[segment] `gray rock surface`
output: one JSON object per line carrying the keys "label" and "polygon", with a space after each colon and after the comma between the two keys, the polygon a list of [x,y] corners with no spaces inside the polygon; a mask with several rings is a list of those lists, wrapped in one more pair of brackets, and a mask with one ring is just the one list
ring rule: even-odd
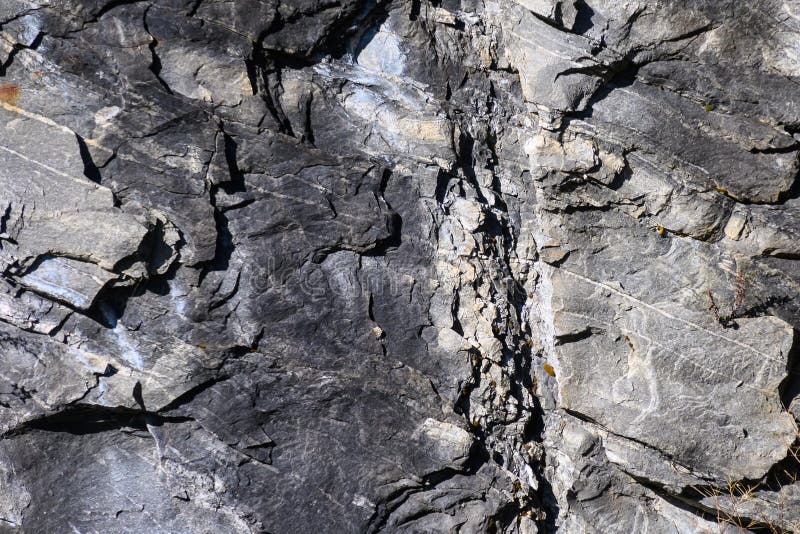
{"label": "gray rock surface", "polygon": [[793,1],[423,0],[406,1],[0,0],[0,532],[342,532],[663,533],[800,531],[800,298],[800,159],[800,5]]}

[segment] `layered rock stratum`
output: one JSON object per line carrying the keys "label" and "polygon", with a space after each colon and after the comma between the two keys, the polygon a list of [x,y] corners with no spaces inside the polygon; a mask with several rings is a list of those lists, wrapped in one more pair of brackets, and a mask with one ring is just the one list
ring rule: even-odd
{"label": "layered rock stratum", "polygon": [[0,0],[0,532],[329,533],[385,532],[614,533],[800,532],[800,368],[797,330],[800,326],[800,3],[794,0]]}

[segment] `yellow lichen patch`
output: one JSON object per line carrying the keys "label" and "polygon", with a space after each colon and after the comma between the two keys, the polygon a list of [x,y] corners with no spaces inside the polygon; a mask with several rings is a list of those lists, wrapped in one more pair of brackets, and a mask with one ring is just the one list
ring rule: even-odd
{"label": "yellow lichen patch", "polygon": [[553,377],[555,377],[555,371],[553,367],[548,363],[544,363],[542,367],[545,372],[549,375]]}
{"label": "yellow lichen patch", "polygon": [[13,84],[8,83],[0,84],[0,102],[7,103],[15,106],[18,100],[20,91],[18,86]]}
{"label": "yellow lichen patch", "polygon": [[730,192],[726,189],[717,185],[718,184],[712,184],[711,187],[713,190],[721,194],[728,196],[730,196]]}
{"label": "yellow lichen patch", "polygon": [[626,335],[625,334],[624,338],[627,344],[631,350],[635,351],[635,348],[630,338]]}

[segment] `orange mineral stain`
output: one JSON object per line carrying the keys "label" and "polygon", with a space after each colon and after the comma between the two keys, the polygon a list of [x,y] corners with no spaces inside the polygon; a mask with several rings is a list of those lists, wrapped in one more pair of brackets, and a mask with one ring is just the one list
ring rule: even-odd
{"label": "orange mineral stain", "polygon": [[16,105],[17,101],[19,97],[19,88],[17,85],[6,83],[2,83],[4,84],[0,84],[0,102],[12,105]]}

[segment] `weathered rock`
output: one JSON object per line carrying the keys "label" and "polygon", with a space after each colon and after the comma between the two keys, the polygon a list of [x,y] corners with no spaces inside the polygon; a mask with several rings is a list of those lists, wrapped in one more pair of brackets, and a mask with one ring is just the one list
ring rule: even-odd
{"label": "weathered rock", "polygon": [[554,0],[213,2],[209,0],[4,2],[0,13],[0,532],[162,532],[736,532],[740,527],[798,531],[798,452],[800,285],[798,226],[800,11],[790,2]]}
{"label": "weathered rock", "polygon": [[[737,330],[719,328],[702,315],[684,309],[655,305],[614,287],[612,281],[594,280],[563,267],[550,274],[554,292],[553,305],[558,378],[561,406],[577,416],[591,419],[613,433],[643,443],[703,477],[722,482],[731,479],[758,479],[785,456],[797,433],[791,416],[781,406],[778,388],[787,377],[788,357],[794,340],[791,326],[776,318],[739,319]],[[714,398],[713,407],[706,405],[707,398]],[[701,436],[697,428],[706,429]]]}

